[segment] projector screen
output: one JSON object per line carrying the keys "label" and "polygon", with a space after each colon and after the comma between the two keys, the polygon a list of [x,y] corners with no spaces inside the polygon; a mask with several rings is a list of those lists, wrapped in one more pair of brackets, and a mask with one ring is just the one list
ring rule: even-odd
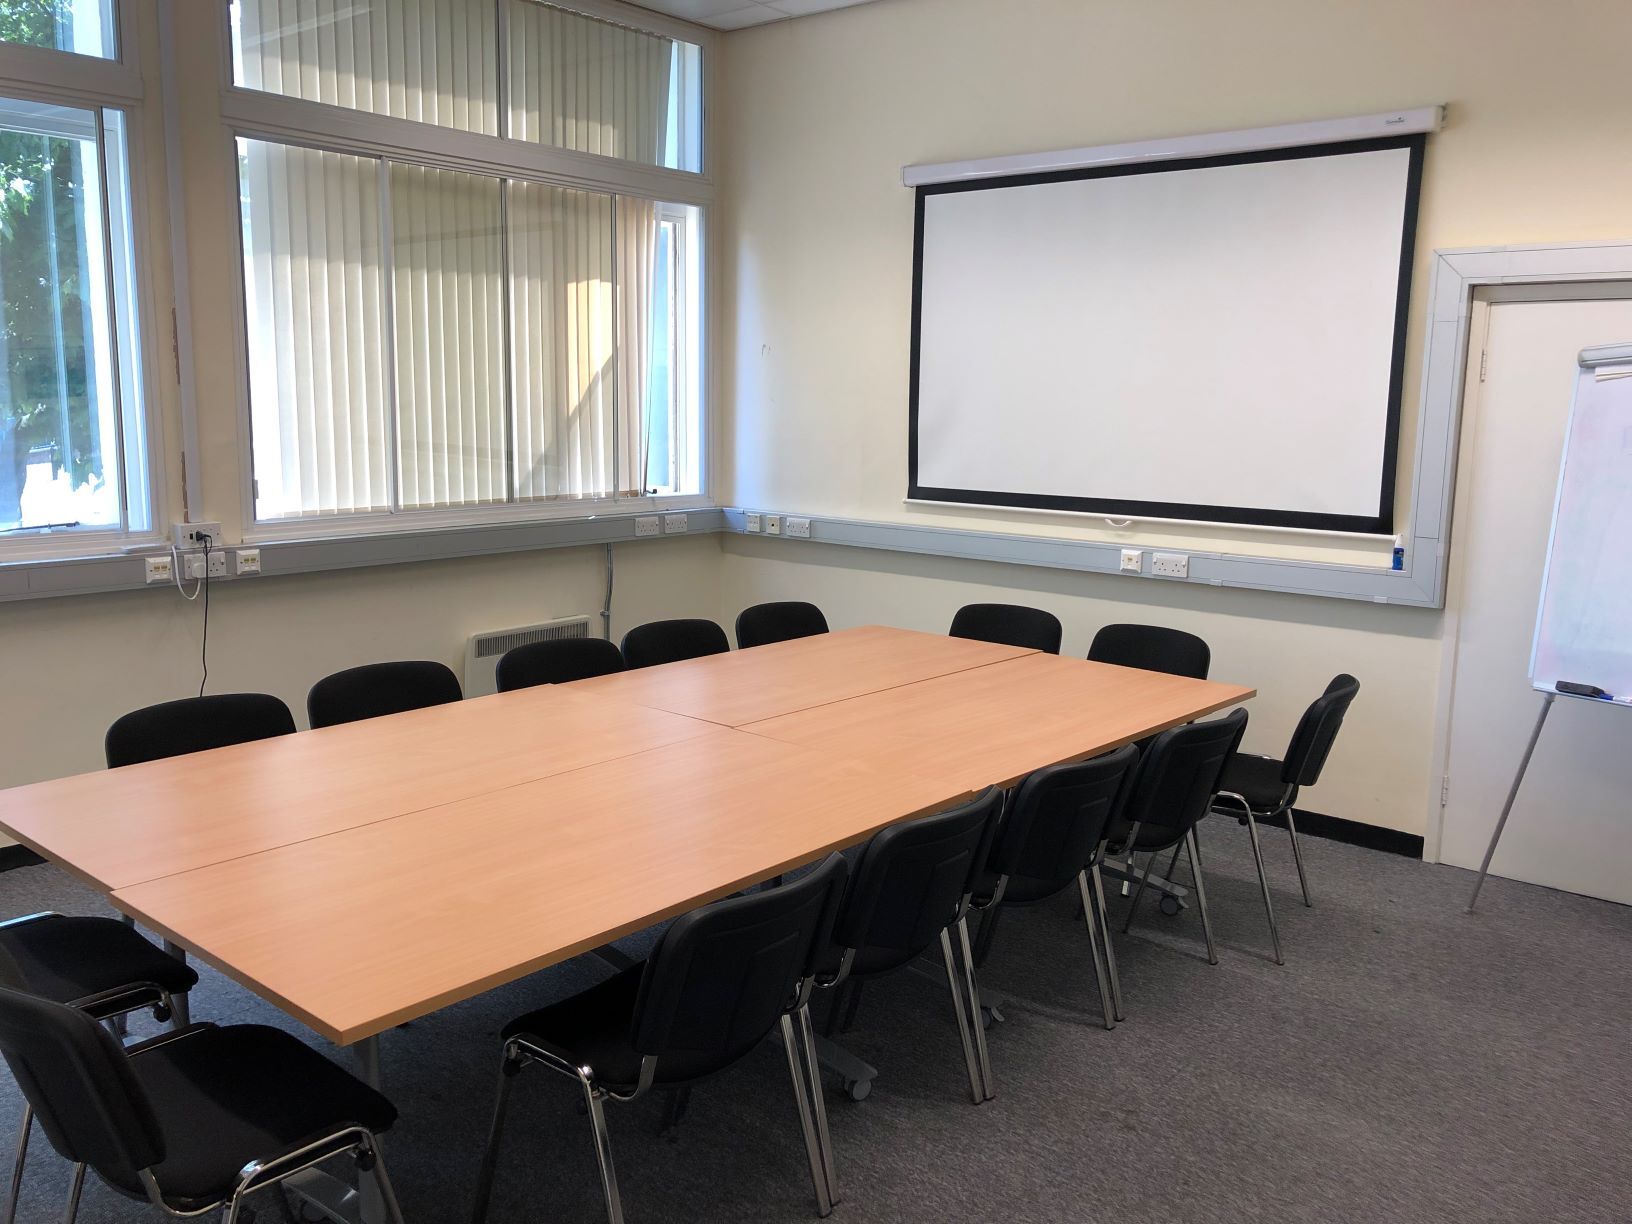
{"label": "projector screen", "polygon": [[918,188],[908,494],[911,499],[1357,532],[1392,533],[1395,465],[1410,273],[1424,137],[1414,136],[930,185]]}

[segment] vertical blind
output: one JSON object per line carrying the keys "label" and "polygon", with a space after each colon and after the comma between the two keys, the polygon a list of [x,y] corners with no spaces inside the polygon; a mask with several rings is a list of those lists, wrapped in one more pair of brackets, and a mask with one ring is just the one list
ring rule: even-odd
{"label": "vertical blind", "polygon": [[497,17],[495,4],[474,0],[239,0],[235,8],[238,83],[243,87],[473,132],[498,135]]}
{"label": "vertical blind", "polygon": [[[653,322],[658,213],[651,201],[243,138],[239,140],[256,510],[259,519],[644,493]],[[240,83],[313,100],[485,132],[495,129],[492,4],[413,0],[366,6],[322,0],[241,0],[237,9]],[[515,136],[654,163],[664,155],[672,41],[524,0],[512,0],[510,58]]]}

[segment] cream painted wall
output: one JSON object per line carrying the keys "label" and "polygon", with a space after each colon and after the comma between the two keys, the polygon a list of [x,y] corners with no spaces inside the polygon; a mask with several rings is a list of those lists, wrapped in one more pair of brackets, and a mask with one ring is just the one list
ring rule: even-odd
{"label": "cream painted wall", "polygon": [[[210,692],[267,691],[284,698],[304,727],[304,697],[312,681],[343,667],[394,658],[435,658],[462,672],[466,638],[477,632],[568,615],[589,614],[597,626],[605,584],[604,550],[593,547],[219,583],[210,609]],[[184,602],[173,589],[0,603],[0,673],[5,679],[5,753],[0,758],[0,788],[103,767],[102,735],[113,718],[140,706],[198,692],[201,604]],[[718,545],[713,537],[618,545],[613,628],[615,637],[639,622],[666,616],[715,616]]]}
{"label": "cream painted wall", "polygon": [[[1334,549],[1325,541],[1207,530],[1118,532],[1061,518],[904,507],[913,195],[899,184],[902,165],[1306,120],[1448,102],[1450,122],[1430,143],[1423,194],[1406,400],[1406,451],[1413,435],[1429,257],[1435,247],[1632,238],[1632,160],[1617,155],[1632,139],[1621,50],[1632,37],[1632,6],[1621,0],[1237,0],[886,0],[733,35],[725,43],[718,105],[724,170],[722,310],[726,460],[735,504],[814,514],[1211,548],[1380,563],[1376,548]],[[1296,711],[1338,670],[1353,670],[1365,684],[1332,774],[1310,805],[1336,815],[1419,832],[1425,827],[1442,617],[1428,612],[849,551],[736,541],[726,546],[725,602],[737,605],[780,594],[812,596],[850,620],[878,618],[941,628],[957,603],[995,589],[1061,610],[1076,650],[1098,623],[1141,616],[1195,630],[1213,642],[1218,675],[1259,685],[1250,742],[1281,747]]]}

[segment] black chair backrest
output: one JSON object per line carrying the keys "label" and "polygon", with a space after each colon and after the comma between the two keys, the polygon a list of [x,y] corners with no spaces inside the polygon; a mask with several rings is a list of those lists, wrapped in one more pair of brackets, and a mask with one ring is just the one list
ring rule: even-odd
{"label": "black chair backrest", "polygon": [[1329,683],[1323,695],[1310,705],[1298,723],[1283,762],[1282,782],[1299,786],[1311,786],[1317,782],[1348,709],[1360,688],[1358,680],[1349,674],[1340,674]]}
{"label": "black chair backrest", "polygon": [[1030,774],[1012,794],[988,859],[987,871],[998,875],[1023,877],[1062,886],[1070,882],[1090,863],[1112,820],[1119,815],[1139,758],[1139,750],[1131,744],[1089,761],[1043,768]]}
{"label": "black chair backrest", "polygon": [[662,1077],[662,1056],[673,1051],[733,1058],[760,1041],[797,1000],[802,981],[812,975],[827,947],[847,872],[846,860],[834,853],[814,870],[787,883],[719,901],[683,915],[664,932],[649,957],[641,982],[631,1029],[631,1042],[640,1053],[657,1056]]}
{"label": "black chair backrest", "polygon": [[1182,836],[1209,812],[1224,766],[1238,746],[1247,722],[1247,711],[1238,709],[1223,718],[1178,726],[1158,735],[1143,753],[1122,814],[1122,821],[1165,827]]}
{"label": "black chair backrest", "polygon": [[727,652],[731,647],[724,631],[716,622],[705,619],[674,619],[647,623],[630,630],[622,640],[622,652],[628,668],[640,668]]}
{"label": "black chair backrest", "polygon": [[112,768],[294,733],[297,727],[287,706],[275,696],[256,693],[238,693],[186,698],[146,707],[121,716],[110,727],[104,740],[107,765]]}
{"label": "black chair backrest", "polygon": [[496,669],[497,689],[506,692],[546,684],[565,683],[625,671],[625,662],[617,645],[602,638],[577,638],[537,642],[513,648],[500,657]]}
{"label": "black chair backrest", "polygon": [[309,722],[314,729],[460,701],[463,696],[459,681],[450,668],[436,661],[396,661],[365,665],[343,670],[319,680],[309,691],[307,701]]}
{"label": "black chair backrest", "polygon": [[737,616],[735,627],[738,648],[743,649],[826,633],[830,630],[825,617],[817,606],[808,602],[788,601],[759,604],[746,609]]}
{"label": "black chair backrest", "polygon": [[1132,624],[1112,624],[1104,627],[1096,634],[1086,658],[1092,661],[1206,680],[1210,665],[1210,649],[1203,639],[1187,632],[1159,626]]}
{"label": "black chair backrest", "polygon": [[135,1077],[126,1054],[104,1028],[79,1009],[0,986],[0,1050],[55,1151],[66,1160],[86,1163],[102,1174],[130,1183],[138,1172],[161,1163],[166,1155],[163,1135],[146,1093]]}
{"label": "black chair backrest", "polygon": [[954,616],[948,636],[989,642],[1059,654],[1062,637],[1062,625],[1056,616],[1044,610],[1018,605],[987,603],[964,605]]}
{"label": "black chair backrest", "polygon": [[1003,792],[993,786],[968,803],[939,814],[889,826],[873,836],[857,861],[833,935],[839,947],[886,949],[908,959],[929,947],[958,916],[959,907],[983,869],[1002,809]]}

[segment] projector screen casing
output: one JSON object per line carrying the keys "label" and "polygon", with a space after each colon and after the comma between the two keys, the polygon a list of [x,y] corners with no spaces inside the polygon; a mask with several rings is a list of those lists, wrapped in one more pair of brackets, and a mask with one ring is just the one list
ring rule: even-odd
{"label": "projector screen casing", "polygon": [[[926,185],[917,189],[909,430],[909,499],[1135,517],[1391,534],[1407,318],[1425,135],[1413,135]],[[1208,256],[1193,263],[1249,281],[1262,269],[1262,285],[1245,284],[1241,295],[1250,305],[1252,288],[1290,320],[1264,349],[1315,364],[1350,341],[1364,358],[1331,373],[1334,388],[1325,424],[1312,415],[1306,437],[1295,427],[1309,394],[1243,405],[1222,394],[1192,424],[1128,411],[1127,388],[1160,381],[1167,374],[1206,382],[1214,360],[1225,373],[1236,348],[1210,359],[1195,326],[1164,337],[1159,318],[1128,351],[1157,354],[1093,377],[1123,388],[1111,404],[1071,395],[1073,380],[1063,373],[1048,383],[1050,360],[1066,371],[1071,332],[1105,320],[1100,339],[1109,344],[1117,330],[1145,326],[1104,302],[1070,311],[1080,280],[1061,280],[1094,256],[1107,266],[1107,284],[1084,287],[1083,302],[1127,284],[1127,299],[1155,312],[1213,294],[1219,333],[1249,321],[1226,318],[1234,283],[1186,285],[1185,241]],[[926,354],[926,235],[935,198],[1178,173],[1170,183],[1108,183],[1104,192],[1025,192],[947,202],[962,210],[942,226],[978,226],[990,200],[990,225],[1021,255],[1014,268],[998,262],[1008,250],[932,249],[928,260],[932,293]],[[1295,207],[1298,189],[1331,206],[1341,236],[1341,207],[1354,207],[1355,250],[1387,252],[1388,258],[1357,259],[1339,241],[1275,226],[1273,206]],[[1324,289],[1320,275],[1306,276],[1291,295],[1277,278],[1298,272],[1300,257],[1318,272],[1329,269],[1339,299],[1348,273],[1361,313],[1336,340],[1318,330],[1342,321],[1346,301],[1333,300],[1330,320],[1296,304]],[[1217,189],[1217,233],[1251,232],[1257,206],[1265,209],[1261,246],[1206,243],[1214,236],[1184,212],[1198,185]],[[1148,285],[1116,260],[1148,249],[1167,212],[1174,209],[1176,271],[1159,251]],[[1054,261],[1055,247],[1072,247],[1071,207],[1136,229],[1126,253],[1092,232]],[[1170,473],[1159,448],[1171,444],[1174,471],[1218,459],[1222,466],[1192,484]],[[1021,393],[1005,402],[999,370],[979,366],[983,357],[991,364],[1014,360]],[[1015,354],[979,352],[1006,330],[1019,336]],[[1251,477],[1249,459],[1286,481],[1279,493]],[[1077,459],[1084,459],[1084,485],[1141,482],[1139,490],[1077,487]],[[1354,266],[1312,259],[1321,239]],[[947,282],[947,266],[967,273],[971,291],[959,294]],[[1187,176],[1182,172],[1262,166],[1263,173]],[[1262,383],[1272,397],[1280,368],[1266,358]],[[1282,233],[1289,253],[1279,266],[1270,247]],[[1190,489],[1211,484],[1214,498],[1188,496]],[[1188,410],[1195,401],[1176,391],[1178,410]],[[1035,234],[1012,222],[1030,218],[1040,227]],[[966,361],[971,399],[960,400]],[[1288,197],[1277,200],[1278,177],[1287,181]],[[1229,447],[1245,447],[1231,465]],[[1313,328],[1301,344],[1296,328]],[[1004,479],[978,480],[982,470]],[[925,378],[925,360],[939,363]]]}

